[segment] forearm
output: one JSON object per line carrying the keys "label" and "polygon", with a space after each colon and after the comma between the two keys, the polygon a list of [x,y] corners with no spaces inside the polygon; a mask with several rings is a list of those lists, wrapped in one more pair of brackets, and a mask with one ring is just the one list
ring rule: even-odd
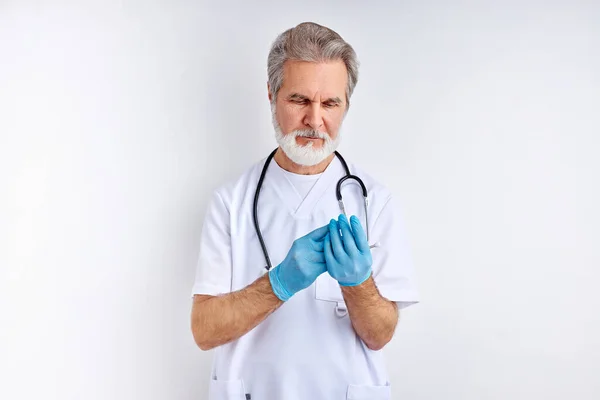
{"label": "forearm", "polygon": [[342,291],[353,327],[360,338],[364,341],[368,348],[374,350],[378,350],[384,347],[391,339],[394,333],[398,320],[399,313],[396,304],[382,297],[377,289],[372,276],[363,283],[357,286],[341,286]]}
{"label": "forearm", "polygon": [[280,306],[283,302],[274,295],[267,273],[253,283],[242,290],[223,295],[198,300],[194,299],[194,306],[192,312],[192,331],[196,342],[202,350],[208,350],[237,339],[251,330],[255,327]]}

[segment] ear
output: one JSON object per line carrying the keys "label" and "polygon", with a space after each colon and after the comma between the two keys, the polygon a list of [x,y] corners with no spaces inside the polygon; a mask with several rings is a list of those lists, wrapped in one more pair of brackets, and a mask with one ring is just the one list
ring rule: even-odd
{"label": "ear", "polygon": [[272,103],[272,100],[273,98],[270,86],[271,85],[267,82],[268,98],[270,103]]}

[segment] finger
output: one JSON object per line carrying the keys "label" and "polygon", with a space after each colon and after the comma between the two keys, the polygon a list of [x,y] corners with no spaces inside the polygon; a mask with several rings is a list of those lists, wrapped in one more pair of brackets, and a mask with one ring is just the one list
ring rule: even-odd
{"label": "finger", "polygon": [[325,225],[312,231],[305,235],[306,238],[310,238],[311,240],[318,241],[323,239],[325,235],[329,232],[329,225]]}
{"label": "finger", "polygon": [[360,251],[363,253],[370,251],[369,245],[368,243],[366,234],[361,224],[359,219],[354,215],[350,217],[350,222],[355,242],[358,249]]}
{"label": "finger", "polygon": [[312,263],[325,263],[325,256],[323,252],[309,251],[308,251],[304,258],[308,261]]}
{"label": "finger", "polygon": [[328,234],[325,238],[324,243],[324,257],[327,265],[329,266],[333,266],[336,262],[335,258],[333,254],[331,242],[330,237]]}
{"label": "finger", "polygon": [[316,252],[323,252],[325,238],[329,236],[329,229],[328,229],[326,234],[322,240],[315,241],[311,241],[310,244],[312,249]]}
{"label": "finger", "polygon": [[349,222],[344,214],[340,214],[338,218],[338,223],[342,232],[342,240],[346,254],[352,256],[358,253],[358,250],[352,232]]}
{"label": "finger", "polygon": [[338,262],[342,262],[346,256],[342,243],[339,231],[338,222],[334,219],[332,219],[329,224],[329,238],[331,242],[332,251],[335,258]]}

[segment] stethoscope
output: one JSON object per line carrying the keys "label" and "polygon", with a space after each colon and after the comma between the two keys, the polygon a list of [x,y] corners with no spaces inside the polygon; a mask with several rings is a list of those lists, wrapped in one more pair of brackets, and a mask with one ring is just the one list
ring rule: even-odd
{"label": "stethoscope", "polygon": [[[369,243],[369,235],[368,214],[367,210],[368,204],[368,195],[366,187],[362,180],[357,176],[350,173],[347,163],[341,155],[337,151],[333,152],[340,161],[345,169],[346,175],[337,182],[336,191],[336,195],[341,212],[346,215],[345,209],[341,193],[341,185],[347,180],[351,179],[356,181],[361,187],[364,200],[365,219],[367,239]],[[257,186],[254,198],[253,211],[253,218],[256,232],[260,242],[267,265],[264,267],[269,271],[272,267],[271,261],[259,227],[258,218],[258,201],[264,178],[269,165],[277,150],[276,148],[268,157],[262,170]],[[369,246],[372,247],[379,247],[379,242]]]}

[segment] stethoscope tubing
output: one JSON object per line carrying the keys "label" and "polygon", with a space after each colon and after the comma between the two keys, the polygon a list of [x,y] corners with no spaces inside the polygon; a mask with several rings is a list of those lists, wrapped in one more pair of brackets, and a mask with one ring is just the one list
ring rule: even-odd
{"label": "stethoscope tubing", "polygon": [[[352,175],[345,160],[338,151],[333,152],[343,165],[346,175],[337,182],[336,189],[336,196],[340,209],[345,216],[346,213],[341,193],[341,185],[348,179],[354,180],[360,185],[364,200],[365,217],[367,240],[369,242],[369,237],[368,214],[367,210],[368,206],[368,195],[366,187],[361,179],[357,175]],[[258,223],[258,201],[261,188],[269,165],[277,150],[277,148],[268,155],[263,167],[255,192],[253,206],[253,219],[256,232],[265,258],[267,271],[273,267]],[[380,246],[378,242],[369,246],[371,248]]]}

